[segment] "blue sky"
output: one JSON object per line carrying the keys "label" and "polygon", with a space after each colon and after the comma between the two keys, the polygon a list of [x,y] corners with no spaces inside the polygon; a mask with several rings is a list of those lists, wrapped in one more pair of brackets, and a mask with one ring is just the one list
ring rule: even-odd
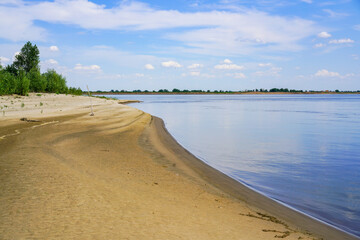
{"label": "blue sky", "polygon": [[156,90],[161,88],[174,89],[239,90],[277,87],[313,90],[360,90],[360,0],[340,0],[336,1],[298,0],[289,1],[261,0],[257,1],[243,0],[231,0],[209,1],[202,0],[146,1],[59,0],[49,1],[0,0],[0,57],[2,65],[11,64],[15,54],[19,51],[26,41],[36,43],[40,50],[42,71],[52,68],[64,75],[69,85],[86,89],[87,84],[91,90],[127,89]]}

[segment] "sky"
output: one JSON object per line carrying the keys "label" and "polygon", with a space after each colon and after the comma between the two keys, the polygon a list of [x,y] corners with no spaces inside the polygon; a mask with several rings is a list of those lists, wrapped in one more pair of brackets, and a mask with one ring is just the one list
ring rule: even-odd
{"label": "sky", "polygon": [[91,90],[149,90],[168,89],[235,90],[282,88],[310,90],[360,90],[360,0],[295,0],[289,1],[277,0],[174,0],[170,1],[66,0],[42,1],[14,0],[0,0],[0,61],[3,66],[11,64],[15,56],[28,40],[37,45],[40,51],[41,72],[53,69],[65,76],[69,86],[80,87],[85,91],[87,84]]}

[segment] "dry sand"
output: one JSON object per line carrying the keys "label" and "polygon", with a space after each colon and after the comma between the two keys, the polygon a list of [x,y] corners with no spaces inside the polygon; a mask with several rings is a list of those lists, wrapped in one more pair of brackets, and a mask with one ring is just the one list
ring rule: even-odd
{"label": "dry sand", "polygon": [[[311,230],[294,215],[285,214],[284,221],[268,213],[274,212],[280,216],[287,210],[268,203],[260,197],[253,193],[241,195],[242,191],[250,191],[240,187],[219,173],[200,162],[176,143],[163,127],[162,121],[134,108],[118,103],[120,101],[92,98],[95,116],[89,116],[90,110],[89,98],[49,94],[32,94],[28,97],[0,96],[1,115],[0,122],[0,239],[248,239],[319,239],[316,235],[300,230],[299,225]],[[322,231],[313,231],[332,240],[341,235],[345,240],[348,236],[326,228]],[[319,224],[310,221],[310,225],[318,229]],[[19,121],[22,117],[29,121]],[[332,234],[325,234],[329,230]]]}

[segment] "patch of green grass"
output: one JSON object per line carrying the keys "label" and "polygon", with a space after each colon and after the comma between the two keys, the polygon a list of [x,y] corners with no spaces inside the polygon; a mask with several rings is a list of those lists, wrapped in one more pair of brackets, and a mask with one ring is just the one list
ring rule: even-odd
{"label": "patch of green grass", "polygon": [[38,94],[40,93],[36,94],[36,96],[42,96],[42,94]]}
{"label": "patch of green grass", "polygon": [[21,103],[21,108],[22,108],[26,105],[24,103]]}
{"label": "patch of green grass", "polygon": [[40,102],[40,106],[43,106],[43,104],[44,103]]}
{"label": "patch of green grass", "polygon": [[110,97],[102,96],[92,96],[94,97],[102,99],[111,100],[118,100],[118,99]]}

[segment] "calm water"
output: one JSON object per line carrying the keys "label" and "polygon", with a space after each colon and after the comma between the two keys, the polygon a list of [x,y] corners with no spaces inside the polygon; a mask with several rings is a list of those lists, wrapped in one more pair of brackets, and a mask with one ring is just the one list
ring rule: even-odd
{"label": "calm water", "polygon": [[243,182],[270,197],[276,199],[310,215],[334,225],[360,237],[360,95],[168,95],[121,95],[116,97],[123,99],[137,99],[145,102],[133,106],[151,114],[162,118],[171,134],[186,148],[205,162],[239,181]]}

